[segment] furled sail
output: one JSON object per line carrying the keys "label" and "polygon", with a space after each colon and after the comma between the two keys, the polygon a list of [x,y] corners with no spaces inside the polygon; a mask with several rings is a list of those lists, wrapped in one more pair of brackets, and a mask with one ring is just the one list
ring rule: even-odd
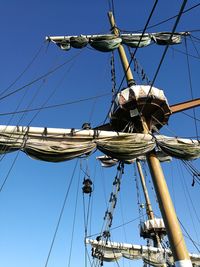
{"label": "furled sail", "polygon": [[113,131],[87,130],[63,129],[30,127],[14,126],[4,126],[0,126],[0,153],[2,154],[19,150],[36,159],[52,162],[59,162],[73,159],[74,158],[88,155],[96,149],[100,150],[106,155],[114,159],[126,162],[145,155],[155,149],[162,151],[166,154],[175,157],[186,160],[192,160],[200,157],[200,143],[194,140],[168,137],[161,135],[153,136],[149,134],[112,132]]}
{"label": "furled sail", "polygon": [[[109,168],[107,167],[112,167],[119,163],[119,160],[105,155],[101,156],[96,157],[96,159],[100,161],[101,166],[104,167]],[[170,162],[172,159],[173,158],[167,155],[161,151],[156,151],[157,158],[158,158],[160,162]],[[135,162],[136,158],[135,158],[131,160],[127,160],[123,162],[126,164],[131,164]],[[142,156],[137,157],[138,160],[145,161],[146,159],[146,157],[144,155]]]}
{"label": "furled sail", "polygon": [[91,46],[97,50],[104,52],[107,52],[112,51],[117,48],[118,48],[122,41],[122,39],[120,38],[118,38],[112,35],[113,36],[109,36],[103,37],[105,36],[99,37],[91,38],[89,42]]}
{"label": "furled sail", "polygon": [[[138,245],[122,243],[112,242],[108,242],[86,239],[86,244],[90,244],[92,247],[92,255],[104,261],[110,262],[119,260],[122,257],[132,260],[137,260],[142,259],[146,263],[156,267],[161,266],[167,263],[172,266],[174,263],[173,255],[170,249],[166,249],[149,246]],[[191,260],[194,265],[200,266],[200,255],[196,254],[189,254]]]}
{"label": "furled sail", "polygon": [[158,33],[146,33],[144,34],[138,33],[122,34],[118,37],[113,34],[91,35],[69,36],[50,36],[46,37],[47,40],[55,43],[63,50],[68,51],[71,47],[76,48],[81,48],[86,47],[88,44],[97,50],[104,52],[112,51],[117,48],[118,48],[120,44],[124,44],[131,47],[145,47],[153,43],[160,45],[171,45],[180,44],[182,40],[182,36],[190,35],[188,32],[168,33],[170,32],[160,32]]}
{"label": "furled sail", "polygon": [[[103,156],[99,156],[95,158],[100,161],[102,167],[111,167],[119,163],[119,160],[117,159],[115,159],[111,157],[105,155]],[[124,161],[124,163],[129,164],[131,164],[135,162],[135,159],[131,159],[133,160],[128,160]],[[139,156],[141,157],[137,157],[137,159],[144,160],[146,160],[146,157],[144,156]]]}
{"label": "furled sail", "polygon": [[150,135],[136,134],[129,134],[125,136],[110,137],[102,139],[96,140],[97,146],[97,148],[105,154],[113,158],[115,158],[123,161],[130,160],[131,160],[147,153],[151,151],[155,148],[155,143]]}
{"label": "furled sail", "polygon": [[158,140],[158,144],[165,153],[173,157],[179,158],[185,160],[190,160],[195,159],[198,157],[200,144],[199,141],[190,140],[190,139],[169,138],[165,138],[165,139],[161,140],[163,139]]}
{"label": "furled sail", "polygon": [[116,159],[110,158],[112,157],[104,156],[98,156],[96,159],[100,161],[102,167],[107,167],[105,168],[115,166],[119,161]]}

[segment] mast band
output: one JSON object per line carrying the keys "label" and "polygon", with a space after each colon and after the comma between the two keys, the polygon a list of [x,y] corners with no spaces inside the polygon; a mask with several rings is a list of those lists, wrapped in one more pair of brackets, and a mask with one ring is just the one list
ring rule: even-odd
{"label": "mast band", "polygon": [[175,263],[175,267],[192,267],[192,265],[191,260],[179,260],[181,261],[176,261]]}

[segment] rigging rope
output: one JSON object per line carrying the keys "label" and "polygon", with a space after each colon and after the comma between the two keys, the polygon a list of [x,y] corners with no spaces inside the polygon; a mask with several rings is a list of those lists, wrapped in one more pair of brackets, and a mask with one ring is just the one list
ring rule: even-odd
{"label": "rigging rope", "polygon": [[[158,2],[158,0],[155,0],[154,4],[147,21],[143,30],[140,38],[136,49],[135,50],[133,54],[133,56],[129,62],[128,67],[126,71],[127,72],[129,69],[132,63],[133,59],[134,58],[141,41],[144,34],[147,28],[153,14],[155,9]],[[124,75],[120,84],[117,91],[116,92],[115,97],[117,94],[120,90],[125,79],[126,75],[126,74],[125,72]],[[108,112],[104,121],[104,124],[107,119],[111,110],[112,105],[114,101],[114,100],[112,100],[110,108]],[[114,99],[114,97],[112,98]]]}
{"label": "rigging rope", "polygon": [[193,181],[192,185],[194,185],[194,181],[198,183],[200,186],[200,171],[197,170],[192,163],[193,162],[183,160],[182,161],[188,172],[192,175],[193,179]]}
{"label": "rigging rope", "polygon": [[[147,29],[150,29],[165,23],[178,17],[178,15],[175,15],[171,17],[161,21],[155,24],[148,26]],[[199,7],[200,5],[200,3],[197,4],[183,11],[183,14],[185,14],[195,8]],[[143,29],[139,29],[138,31],[137,29],[137,32],[141,32],[142,30]],[[123,30],[123,32],[133,32],[131,31],[127,31]],[[191,30],[190,32],[192,32]]]}
{"label": "rigging rope", "polygon": [[[188,55],[187,39],[185,37],[185,45],[187,58],[186,56],[187,64],[188,72],[189,82],[189,83],[191,94],[192,101],[194,98],[193,89],[192,82],[191,73],[189,60]],[[198,130],[197,126],[196,117],[195,108],[193,108],[194,124],[195,124],[196,136],[198,136]]]}
{"label": "rigging rope", "polygon": [[[197,56],[193,55],[190,54],[185,52],[186,51],[182,51],[173,47],[170,47],[172,50],[188,56],[189,57],[191,57],[199,60],[200,58],[200,53],[198,51],[196,45],[195,47],[195,43],[199,43],[198,44],[200,43],[200,38],[197,37],[191,34],[190,35],[190,39],[187,40],[191,41],[192,45],[193,45],[194,49],[196,52]],[[184,37],[182,38],[188,38],[186,37],[182,36]]]}
{"label": "rigging rope", "polygon": [[[28,126],[26,127],[30,126],[30,125],[33,121],[38,115],[41,111],[42,109],[49,101],[54,95],[56,93],[57,87],[57,85],[49,96],[43,103],[41,106],[41,108],[37,110],[37,111],[30,121],[29,122]],[[68,68],[68,72],[70,70],[71,66]]]}
{"label": "rigging rope", "polygon": [[78,99],[80,100],[68,101],[63,103],[57,104],[46,106],[36,108],[20,110],[21,111],[14,111],[2,113],[0,113],[0,116],[5,116],[14,114],[18,114],[27,112],[31,112],[41,110],[39,111],[47,109],[56,108],[68,105],[76,104],[81,102],[90,101],[88,100],[93,100],[107,96],[111,94],[112,93],[106,93],[104,94],[103,94],[86,98]]}
{"label": "rigging rope", "polygon": [[[88,195],[88,199],[87,200],[83,189],[82,187],[83,204],[83,208],[84,224],[84,240],[85,238],[85,241],[88,236],[88,232],[89,218],[91,221],[91,214],[92,200],[92,196],[91,191]],[[86,179],[91,179],[90,177],[88,161],[88,158],[87,158],[83,160],[86,164],[85,170],[84,171],[82,164],[82,160],[80,163],[80,168],[81,170],[84,174],[84,182],[86,177]],[[87,248],[87,244],[85,242],[85,266],[87,267],[87,258],[89,261],[91,266],[92,266],[91,259],[90,260],[90,255]],[[94,178],[93,180],[95,179],[96,173],[96,168],[95,170]],[[86,200],[87,202],[87,208],[86,205]],[[91,224],[90,227],[91,229]]]}
{"label": "rigging rope", "polygon": [[39,55],[41,51],[44,46],[44,42],[42,45],[38,50],[31,61],[30,62],[25,68],[19,76],[6,88],[0,92],[0,97],[5,93],[18,81],[31,66],[35,60],[36,60]]}
{"label": "rigging rope", "polygon": [[137,73],[140,78],[141,76],[141,81],[145,81],[148,86],[151,82],[144,70],[141,66],[138,61],[134,55],[131,51],[131,49],[132,48],[128,47],[129,55],[130,53],[131,58],[133,58],[134,66],[134,72],[136,72]]}
{"label": "rigging rope", "polygon": [[[139,220],[141,219],[141,216],[139,216],[129,221],[123,223],[115,227],[111,227],[110,230],[111,231],[113,231],[122,227],[124,227],[124,226]],[[91,238],[92,237],[101,235],[101,233],[97,233],[87,236],[87,238]],[[146,215],[145,213],[144,215]],[[143,215],[142,216],[143,218]]]}
{"label": "rigging rope", "polygon": [[[56,88],[54,90],[43,104],[40,109],[39,108],[36,114],[35,114],[29,122],[27,126],[28,127],[29,127],[31,123],[36,117],[40,112],[43,106],[47,104],[50,99],[52,98],[56,91],[58,86],[56,86]],[[16,111],[19,107],[27,92],[28,91],[25,91],[23,96],[22,96],[21,100],[16,109]],[[18,125],[17,123],[18,126],[20,122],[23,118],[25,114],[24,113],[18,121]],[[33,102],[33,100],[37,94],[37,91],[34,97],[33,95],[33,97],[29,105],[28,104],[28,108],[31,104],[31,102]],[[8,124],[10,123],[13,117],[13,115],[10,119]],[[4,154],[3,157],[2,156],[1,161],[5,156]],[[42,84],[43,86],[44,81],[44,79]],[[69,69],[68,70],[69,72]],[[12,133],[11,134],[12,136]]]}
{"label": "rigging rope", "polygon": [[47,257],[45,264],[45,267],[49,266],[48,265],[49,260],[53,247],[57,234],[59,226],[60,226],[60,224],[64,211],[65,207],[68,197],[69,193],[72,183],[74,177],[78,162],[78,159],[75,164],[71,178],[69,182],[69,183],[64,199],[62,207],[60,213],[57,223],[53,237],[51,242],[49,251]]}
{"label": "rigging rope", "polygon": [[184,112],[180,112],[183,114],[191,118],[192,119],[194,119],[198,122],[200,122],[200,119],[197,119],[196,117],[196,119],[192,116]]}
{"label": "rigging rope", "polygon": [[44,74],[30,82],[21,87],[16,89],[17,90],[14,90],[9,93],[7,93],[7,94],[0,97],[0,100],[2,100],[14,94],[18,93],[18,92],[23,90],[29,86],[49,76],[55,72],[59,69],[66,65],[68,63],[75,59],[76,57],[80,55],[81,52],[78,53],[74,56],[70,58],[70,59],[59,65],[53,69]]}
{"label": "rigging rope", "polygon": [[197,247],[196,242],[193,241],[193,240],[184,226],[180,220],[179,218],[178,220],[181,225],[183,229],[186,233],[188,237],[191,241],[199,253],[200,253],[200,249]]}
{"label": "rigging rope", "polygon": [[[13,161],[13,162],[4,180],[0,189],[0,193],[1,192],[11,172],[11,171],[13,168],[18,158],[19,152],[17,152],[17,154],[14,160]],[[17,110],[23,100],[23,99],[25,96],[27,92],[25,91],[23,96],[22,96],[21,100],[18,105],[16,109]],[[5,158],[6,154],[3,154],[0,160],[1,161]],[[24,113],[21,118],[18,121],[19,124],[22,119],[23,119]],[[9,121],[8,124],[10,123],[13,117],[14,116],[12,116]],[[6,148],[6,147],[1,149],[3,150],[4,152]],[[38,92],[36,92],[35,97],[37,93]],[[10,137],[12,134],[11,132]],[[25,136],[24,138],[26,138]],[[32,100],[33,102],[33,99]],[[23,147],[23,144],[22,145]]]}
{"label": "rigging rope", "polygon": [[[190,35],[190,36],[199,42],[196,43],[199,43],[200,39],[200,38],[197,37],[193,35]],[[198,53],[197,53],[198,55],[200,54]],[[200,31],[200,30],[199,29],[199,31]]]}
{"label": "rigging rope", "polygon": [[145,221],[143,212],[144,208],[144,204],[142,203],[141,196],[139,188],[138,176],[138,172],[136,170],[136,166],[134,163],[134,173],[136,188],[137,204],[138,205],[139,217],[141,218],[140,220],[140,224]]}
{"label": "rigging rope", "polygon": [[[184,174],[182,168],[180,169],[181,173],[181,178],[180,180],[182,184],[183,190],[184,196],[185,194],[186,204],[188,208],[188,211],[190,215],[190,220],[192,223],[194,231],[196,235],[196,237],[199,243],[199,241],[197,231],[194,223],[193,216],[191,212],[191,207],[190,209],[189,203],[191,203],[192,208],[197,219],[200,224],[200,220],[198,216],[193,202],[187,186],[186,183]],[[180,165],[180,161],[179,163],[179,167],[181,167]]]}
{"label": "rigging rope", "polygon": [[[144,28],[141,35],[137,46],[134,51],[133,56],[129,62],[128,67],[126,71],[127,72],[129,70],[132,63],[133,59],[134,58],[139,47],[140,43],[141,42],[143,37],[145,33],[149,23],[152,17],[158,2],[158,0],[155,0],[154,4],[149,16]],[[119,87],[117,93],[119,92],[126,77],[126,72],[123,77]]]}
{"label": "rigging rope", "polygon": [[75,223],[77,212],[78,196],[79,191],[80,179],[80,171],[79,173],[79,177],[77,183],[77,189],[76,194],[75,207],[73,220],[73,224],[71,238],[70,249],[68,263],[68,267],[70,267],[71,262],[72,248],[73,244],[74,236]]}
{"label": "rigging rope", "polygon": [[18,151],[11,165],[11,167],[10,167],[8,172],[2,184],[1,183],[0,192],[1,193],[5,185],[12,170],[16,162],[19,155],[19,152],[21,151]]}
{"label": "rigging rope", "polygon": [[[27,93],[27,91],[25,91],[23,95],[16,108],[16,112],[17,110],[20,106],[22,102],[25,97],[25,96]],[[8,125],[9,125],[14,117],[14,115],[13,113],[7,124]],[[19,119],[17,125],[19,125],[21,120],[22,120],[25,115],[24,113]],[[37,90],[36,93],[34,97],[32,99],[29,105],[27,106],[29,106],[37,94],[38,92]],[[7,150],[6,149],[6,147],[2,148],[3,151]],[[4,155],[2,155],[1,160],[6,156]],[[12,136],[12,133],[9,135]],[[39,87],[38,89],[40,89]]]}
{"label": "rigging rope", "polygon": [[116,89],[116,82],[115,67],[115,62],[114,53],[112,50],[111,57],[111,62],[110,60],[111,67],[111,74],[112,88],[112,94],[115,95]]}
{"label": "rigging rope", "polygon": [[[104,220],[104,225],[102,229],[101,234],[98,236],[97,236],[96,240],[99,241],[101,240],[105,242],[105,245],[110,239],[110,229],[112,225],[113,220],[113,216],[115,208],[116,207],[118,194],[120,190],[120,188],[122,176],[124,172],[124,164],[121,162],[120,162],[117,168],[117,174],[115,177],[113,184],[113,189],[110,195],[109,204],[109,206],[105,213]],[[103,262],[103,251],[97,247],[98,248],[93,249],[92,252],[92,256],[94,256],[98,260],[100,265],[102,266]]]}
{"label": "rigging rope", "polygon": [[[91,203],[91,195],[92,191],[90,191],[88,195],[89,195],[88,205],[87,209],[87,213],[86,211],[85,198],[85,193],[82,187],[83,199],[83,203],[84,219],[84,224],[85,234],[85,238],[86,238],[88,234],[87,230],[89,221],[89,214]],[[88,160],[86,157],[85,161],[86,159],[86,171],[83,170],[82,163],[81,164],[81,169],[84,174],[84,181],[89,179],[90,179],[90,176],[89,171],[87,159]],[[83,185],[84,183],[83,181]]]}
{"label": "rigging rope", "polygon": [[[161,66],[163,62],[169,47],[169,44],[167,45],[166,46],[161,59],[155,74],[151,84],[151,86],[147,95],[147,98],[144,105],[143,106],[140,112],[140,114],[141,116],[144,109],[147,104],[149,96],[151,92],[153,86],[160,70]],[[187,2],[187,0],[184,0],[181,6],[179,13],[177,17],[177,20],[176,20],[171,33],[170,38],[171,39],[176,29],[182,15],[184,9]]]}

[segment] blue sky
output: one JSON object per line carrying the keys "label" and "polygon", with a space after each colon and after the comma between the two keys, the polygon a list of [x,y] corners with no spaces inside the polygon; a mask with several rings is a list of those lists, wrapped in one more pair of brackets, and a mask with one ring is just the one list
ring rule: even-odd
{"label": "blue sky", "polygon": [[[1,69],[0,92],[10,87],[8,92],[17,89],[41,76],[64,62],[68,60],[67,64],[52,75],[27,87],[19,93],[1,100],[1,124],[38,126],[64,128],[81,128],[82,124],[88,121],[95,126],[103,122],[108,111],[111,101],[110,54],[97,52],[87,48],[81,51],[75,50],[64,52],[54,45],[45,43],[45,37],[51,35],[71,35],[103,33],[108,33],[110,28],[107,17],[108,7],[108,1],[48,0],[38,1],[8,0],[1,2],[0,30],[1,34],[0,50],[1,54]],[[76,161],[54,164],[35,161],[21,153],[12,153],[0,161],[1,168],[0,185],[8,177],[0,195],[0,267],[30,267],[45,266],[51,243],[64,199],[74,168]],[[80,168],[80,161],[77,166],[61,222],[47,266],[77,266],[84,263],[84,247],[83,243],[84,233],[82,194],[81,190],[84,173]],[[199,185],[191,187],[192,179],[179,162],[174,160],[172,164],[163,164],[166,177],[177,211],[178,216],[193,238],[199,242],[200,238],[199,225]],[[174,49],[169,49],[154,86],[164,90],[170,104],[191,99],[191,92],[188,75],[186,56]],[[94,189],[92,207],[91,234],[98,233],[101,228],[106,207],[112,187],[112,182],[116,173],[116,169],[102,170],[94,158],[101,153],[97,153],[88,160],[89,171],[94,182]],[[153,1],[136,0],[132,1],[125,0],[121,1],[115,0],[115,11],[117,24],[120,29],[136,31],[143,28],[153,5]],[[138,218],[137,194],[135,186],[134,166],[127,166],[121,190],[114,226],[133,220]],[[168,126],[161,131],[167,135],[192,137],[196,134],[193,120],[182,113],[171,117]],[[153,46],[137,51],[137,58],[149,77],[152,80],[162,55],[164,47]],[[110,95],[98,99],[41,111],[34,117],[36,113],[20,114],[13,116],[3,116],[2,113],[29,108],[41,107],[51,95],[53,95],[46,104],[53,105],[99,95],[107,93]],[[168,1],[160,0],[150,24],[152,25],[177,14],[183,1]],[[139,220],[135,221],[123,228],[113,231],[113,240],[141,244],[146,244],[140,239],[138,228]],[[183,15],[178,26],[178,31],[191,30],[199,30],[200,7]],[[190,57],[190,63],[193,98],[199,98],[199,59]],[[169,31],[173,28],[174,19],[164,24],[153,28],[148,31]],[[148,178],[148,186],[155,211],[159,216],[159,211],[150,179]],[[70,253],[77,188],[78,187],[78,200],[71,258]],[[123,76],[121,66],[117,63],[116,70],[118,87]],[[189,53],[198,56],[190,39],[188,45]],[[199,1],[188,1],[187,8],[196,5]],[[175,49],[185,51],[184,43]],[[186,239],[189,249],[195,251],[190,242]],[[200,109],[196,108],[196,118],[200,117]],[[195,44],[199,52],[199,42],[196,38]],[[85,169],[86,164],[83,160],[81,169]],[[199,37],[199,32],[193,32],[194,36]],[[186,112],[193,117],[193,111]],[[198,161],[194,165],[200,167]],[[13,168],[9,171],[16,158]],[[196,126],[199,130],[199,121]],[[130,266],[136,263],[132,262]]]}

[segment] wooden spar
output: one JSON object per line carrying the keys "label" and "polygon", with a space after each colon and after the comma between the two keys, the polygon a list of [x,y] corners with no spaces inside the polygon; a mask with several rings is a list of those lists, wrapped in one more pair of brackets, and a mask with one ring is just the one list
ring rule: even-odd
{"label": "wooden spar", "polygon": [[196,99],[195,99],[188,101],[184,102],[175,104],[176,105],[171,105],[170,107],[172,114],[186,110],[196,107],[200,106],[200,98]]}
{"label": "wooden spar", "polygon": [[[192,267],[192,265],[186,245],[183,236],[180,225],[178,221],[172,201],[170,195],[162,170],[160,163],[155,153],[151,152],[147,157],[147,161],[151,172],[152,178],[156,192],[160,208],[167,232],[174,259],[175,265],[177,267]],[[127,82],[134,81],[132,73],[126,56],[125,51],[121,44],[118,49],[121,60],[126,76]],[[119,36],[119,32],[116,26],[114,18],[112,12],[108,13],[111,26],[113,29],[115,34]],[[143,116],[144,133],[148,133],[147,124],[145,119]]]}

